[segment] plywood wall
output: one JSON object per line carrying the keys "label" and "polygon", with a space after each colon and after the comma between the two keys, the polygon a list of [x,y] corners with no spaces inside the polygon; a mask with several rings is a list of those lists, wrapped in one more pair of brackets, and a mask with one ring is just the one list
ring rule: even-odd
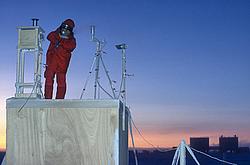
{"label": "plywood wall", "polygon": [[18,112],[24,100],[11,99],[7,101],[7,152],[6,156],[7,160],[7,165],[94,165],[128,165],[127,126],[127,115],[126,118],[126,128],[123,132],[121,125],[122,115],[121,103],[117,100],[101,100],[97,101],[93,100],[88,100],[84,101],[80,100],[32,100],[19,112]]}

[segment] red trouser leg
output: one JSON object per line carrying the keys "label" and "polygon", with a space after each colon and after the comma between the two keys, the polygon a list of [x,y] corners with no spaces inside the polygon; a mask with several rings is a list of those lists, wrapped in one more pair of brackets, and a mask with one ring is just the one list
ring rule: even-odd
{"label": "red trouser leg", "polygon": [[51,86],[45,85],[45,99],[52,99],[53,91],[53,86]]}
{"label": "red trouser leg", "polygon": [[46,72],[45,79],[46,77],[45,84],[45,92],[44,96],[45,94],[45,99],[52,99],[53,91],[53,86],[55,73],[51,71],[47,70]]}
{"label": "red trouser leg", "polygon": [[57,88],[56,99],[64,99],[66,92],[66,73],[57,73],[56,76],[57,84]]}

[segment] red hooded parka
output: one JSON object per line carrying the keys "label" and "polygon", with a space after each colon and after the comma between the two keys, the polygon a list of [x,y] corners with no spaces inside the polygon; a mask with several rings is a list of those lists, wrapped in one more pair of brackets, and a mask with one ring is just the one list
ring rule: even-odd
{"label": "red hooded parka", "polygon": [[[56,74],[57,88],[56,99],[64,99],[66,92],[66,75],[69,64],[71,57],[71,52],[75,49],[76,45],[76,41],[73,35],[73,33],[67,38],[61,38],[59,34],[60,30],[59,28],[55,31],[50,32],[47,38],[50,42],[50,43],[46,56],[46,68],[45,73],[44,75],[46,79],[45,82],[45,99],[52,99],[53,91],[54,78]],[[70,19],[68,19],[63,22],[64,23],[68,25],[73,29],[74,27],[74,22]]]}

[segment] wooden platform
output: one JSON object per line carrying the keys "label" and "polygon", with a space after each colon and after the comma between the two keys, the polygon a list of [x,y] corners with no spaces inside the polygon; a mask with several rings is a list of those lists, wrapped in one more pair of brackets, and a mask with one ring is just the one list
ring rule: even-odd
{"label": "wooden platform", "polygon": [[128,125],[127,110],[125,121],[125,131],[122,130],[122,103],[118,100],[54,100],[30,99],[22,110],[18,112],[21,106],[25,103],[26,99],[18,99],[12,98],[7,100],[7,146],[6,157],[7,165],[128,165]]}

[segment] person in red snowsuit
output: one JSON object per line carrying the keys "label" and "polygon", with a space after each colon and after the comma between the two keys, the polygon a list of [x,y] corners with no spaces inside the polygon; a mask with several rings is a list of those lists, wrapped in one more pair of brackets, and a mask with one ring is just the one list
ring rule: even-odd
{"label": "person in red snowsuit", "polygon": [[45,99],[52,99],[53,93],[53,89],[54,79],[56,75],[56,78],[57,86],[56,99],[64,99],[66,92],[66,75],[69,64],[71,57],[71,52],[75,49],[76,45],[76,41],[74,37],[73,30],[73,29],[75,25],[73,20],[69,19],[66,19],[61,25],[61,26],[54,31],[50,32],[47,38],[50,42],[50,43],[46,56],[46,69],[44,75],[45,79]]}

